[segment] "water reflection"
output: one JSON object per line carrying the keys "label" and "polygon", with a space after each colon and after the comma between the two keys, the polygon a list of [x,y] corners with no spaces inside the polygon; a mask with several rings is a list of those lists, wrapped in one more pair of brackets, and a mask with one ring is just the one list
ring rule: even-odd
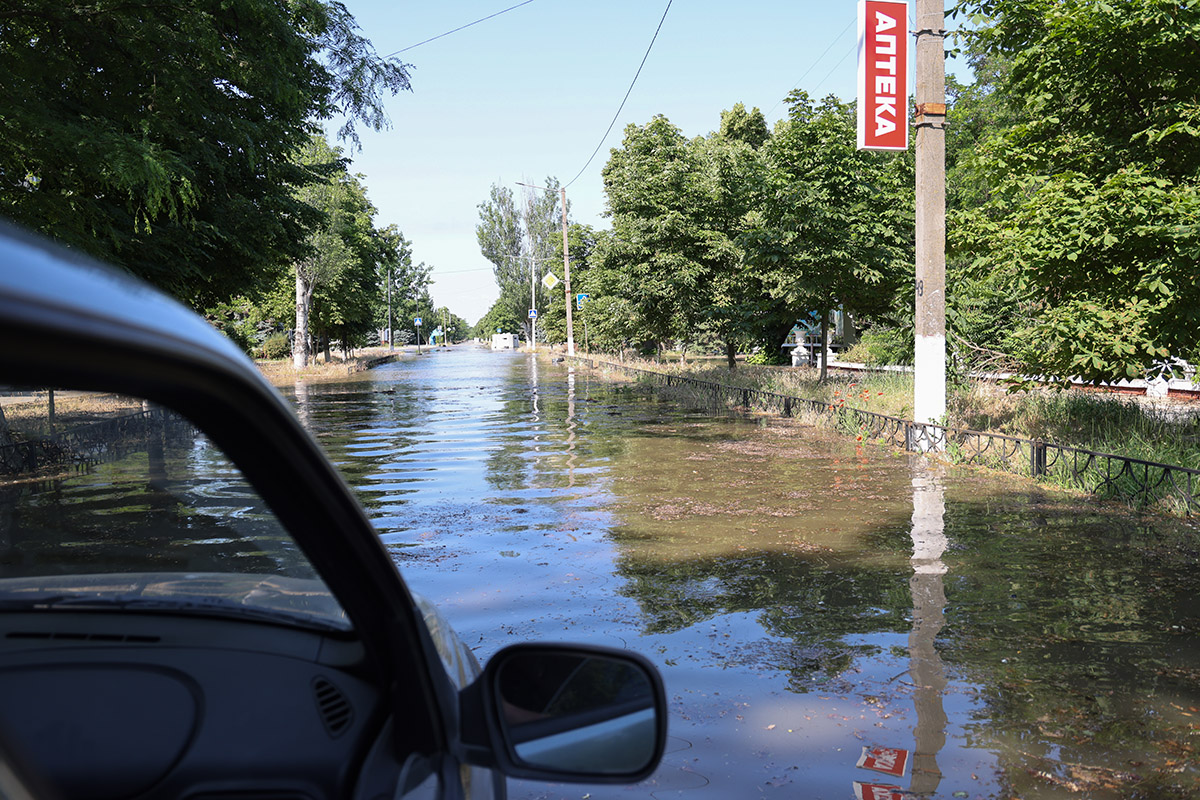
{"label": "water reflection", "polygon": [[567,369],[567,451],[568,487],[575,487],[575,469],[579,461],[575,446],[578,424],[576,417],[576,400],[575,396],[576,384],[575,368],[572,366]]}
{"label": "water reflection", "polygon": [[[569,639],[632,647],[655,659],[665,676],[673,710],[671,752],[649,786],[631,790],[580,786],[574,796],[717,798],[759,794],[843,798],[863,745],[895,746],[914,753],[908,792],[938,796],[1066,797],[1072,784],[1098,798],[1200,795],[1193,726],[1200,717],[1200,607],[1195,602],[1200,561],[1195,525],[1141,521],[1117,509],[1049,496],[1029,484],[972,470],[933,470],[920,458],[863,447],[790,421],[723,418],[682,410],[634,387],[613,386],[583,372],[513,354],[446,351],[309,393],[314,426],[361,493],[410,584],[438,604],[481,658],[518,638]],[[517,785],[511,797],[542,797],[546,787]]]}
{"label": "water reflection", "polygon": [[942,559],[948,544],[944,526],[945,506],[942,476],[935,465],[924,465],[913,474],[912,559],[913,576],[910,581],[913,609],[913,623],[908,644],[911,676],[915,685],[913,700],[917,717],[911,793],[929,795],[936,793],[942,777],[937,762],[937,755],[945,745],[948,719],[944,708],[943,697],[947,685],[946,670],[935,644],[945,622],[946,597],[943,577],[948,570]]}

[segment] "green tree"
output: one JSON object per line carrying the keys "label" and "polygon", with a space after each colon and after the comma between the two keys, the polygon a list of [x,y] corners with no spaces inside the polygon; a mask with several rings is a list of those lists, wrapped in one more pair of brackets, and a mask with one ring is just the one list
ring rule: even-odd
{"label": "green tree", "polygon": [[607,295],[621,296],[634,311],[639,339],[659,350],[664,343],[689,341],[712,309],[712,292],[717,274],[733,269],[740,257],[729,236],[711,225],[714,188],[709,167],[710,158],[701,141],[692,141],[660,114],[643,126],[629,125],[620,149],[615,149],[602,172],[612,225],[612,235],[604,238],[596,253]]}
{"label": "green tree", "polygon": [[1006,62],[1007,68],[995,78],[995,93],[1007,101],[1009,120],[984,141],[968,165],[975,183],[993,187],[982,204],[959,211],[949,228],[952,251],[977,279],[1000,268],[1008,271],[1010,292],[1027,300],[1027,314],[1012,321],[1014,353],[1025,372],[1064,381],[1075,375],[1092,382],[1140,376],[1170,357],[1195,358],[1200,351],[1200,286],[1194,266],[1200,247],[1200,51],[1194,46],[1200,29],[1200,5],[1149,0],[1111,0],[1103,3],[1014,0],[965,0],[959,11],[975,14],[978,24],[968,41],[977,57]]}
{"label": "green tree", "polygon": [[298,161],[313,176],[297,190],[298,201],[316,212],[316,216],[325,221],[312,229],[306,240],[307,252],[293,263],[295,295],[295,335],[293,341],[293,361],[296,368],[307,367],[310,354],[310,334],[314,333],[310,320],[313,297],[318,287],[333,286],[352,268],[356,255],[347,240],[355,235],[356,213],[353,180],[346,170],[341,154],[319,136],[313,136],[299,155]]}
{"label": "green tree", "polygon": [[[913,170],[911,154],[883,155],[856,150],[853,108],[831,96],[817,105],[802,90],[789,94],[789,118],[778,126],[763,150],[766,171],[754,226],[740,239],[767,295],[791,309],[795,318],[817,310],[826,344],[829,313],[838,308],[860,313],[886,313],[912,276],[914,228],[911,184]],[[827,359],[822,358],[822,379]]]}
{"label": "green tree", "polygon": [[476,324],[473,329],[474,336],[489,342],[494,333],[518,333],[522,327],[522,320],[511,313],[501,300],[497,299],[485,314]]}
{"label": "green tree", "polygon": [[525,189],[519,206],[511,189],[496,185],[491,186],[490,199],[478,206],[480,221],[475,229],[482,255],[493,264],[495,280],[500,290],[499,303],[508,317],[522,320],[521,329],[526,339],[530,338],[532,327],[528,313],[531,304],[541,312],[547,309],[550,296],[542,285],[541,278],[552,270],[561,281],[562,250],[561,233],[562,215],[570,210],[560,208],[557,178],[547,177],[543,183],[550,191]]}
{"label": "green tree", "polygon": [[526,316],[529,305],[529,266],[525,258],[524,231],[520,213],[517,208],[512,190],[506,187],[492,185],[490,193],[490,200],[478,206],[480,221],[476,229],[478,241],[483,257],[493,264],[494,277],[501,293],[493,307],[507,319],[519,320],[520,328],[528,339],[529,325]]}
{"label": "green tree", "polygon": [[[572,292],[589,294],[589,274],[592,256],[596,244],[597,232],[588,225],[575,223],[568,226],[568,249],[571,267]],[[566,302],[565,287],[558,286],[547,293],[547,303],[545,311],[539,318],[539,325],[549,342],[566,342]],[[573,332],[577,346],[584,344],[584,331],[576,309],[573,313],[574,327]],[[558,262],[561,266],[561,230],[558,237]],[[562,269],[556,269],[554,273],[558,276]],[[576,302],[572,296],[569,302]]]}
{"label": "green tree", "polygon": [[320,218],[295,195],[309,175],[291,159],[323,120],[345,115],[344,135],[353,139],[355,122],[378,128],[384,124],[383,95],[409,87],[406,66],[377,56],[341,3],[324,0],[205,0],[184,4],[155,0],[77,0],[26,0],[0,8],[0,145],[0,214],[76,249],[126,268],[200,309],[261,287],[303,253],[306,235]]}
{"label": "green tree", "polygon": [[734,105],[732,109],[721,112],[720,127],[720,136],[727,140],[744,142],[755,150],[759,149],[771,135],[763,113],[756,107],[747,113],[744,104],[739,102]]}

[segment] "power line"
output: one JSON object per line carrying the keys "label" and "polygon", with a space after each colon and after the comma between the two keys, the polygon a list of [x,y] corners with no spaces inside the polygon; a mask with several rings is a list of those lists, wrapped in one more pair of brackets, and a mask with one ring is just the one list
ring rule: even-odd
{"label": "power line", "polygon": [[444,275],[461,274],[466,273],[486,271],[493,271],[494,267],[489,267],[485,268],[477,268],[449,271],[430,272],[430,277],[436,277]]}
{"label": "power line", "polygon": [[814,87],[814,92],[824,85],[828,80],[847,58],[857,50],[857,43],[852,46],[834,66],[821,82]]}
{"label": "power line", "polygon": [[617,111],[600,141],[586,163],[576,176],[562,188],[568,188],[580,177],[594,159],[610,133],[635,85],[646,62],[664,22],[673,0],[668,0],[666,8],[638,69]]}
{"label": "power line", "polygon": [[467,24],[396,51],[385,56],[383,58],[389,58],[420,46],[461,31],[465,29],[503,14],[530,3],[535,0],[525,0],[522,2]]}
{"label": "power line", "polygon": [[[852,18],[849,24],[833,39],[822,53],[817,58],[796,82],[788,93],[795,90],[804,80],[845,34],[856,22],[856,18]],[[768,116],[785,101],[781,98],[767,113]]]}

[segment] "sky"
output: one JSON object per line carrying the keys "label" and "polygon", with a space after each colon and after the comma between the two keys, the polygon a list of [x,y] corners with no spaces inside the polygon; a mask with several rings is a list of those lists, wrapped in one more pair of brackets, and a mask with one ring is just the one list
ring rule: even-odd
{"label": "sky", "polygon": [[[625,126],[646,124],[657,113],[665,116],[689,138],[719,129],[720,113],[739,102],[762,110],[770,126],[785,115],[784,97],[794,88],[852,100],[856,78],[857,0],[674,0],[663,20],[668,0],[533,0],[506,13],[397,55],[410,67],[412,89],[385,100],[391,127],[380,132],[361,130],[361,151],[343,143],[377,210],[376,225],[395,224],[412,243],[414,260],[431,266],[433,301],[474,324],[499,295],[490,264],[480,254],[475,234],[479,204],[487,202],[492,184],[508,187],[520,196],[518,181],[544,185],[550,175],[566,184],[571,221],[607,229],[601,172],[611,149],[620,146]],[[342,0],[380,55],[388,55],[513,6],[523,0]],[[663,25],[630,96],[595,158],[585,167],[619,108],[661,20]]]}

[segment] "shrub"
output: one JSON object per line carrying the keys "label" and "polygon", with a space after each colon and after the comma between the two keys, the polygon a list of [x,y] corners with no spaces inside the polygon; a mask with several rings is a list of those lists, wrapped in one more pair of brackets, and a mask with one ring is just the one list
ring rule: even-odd
{"label": "shrub", "polygon": [[286,335],[282,333],[276,333],[267,338],[264,342],[261,348],[262,358],[269,360],[274,360],[286,358],[291,352],[291,345]]}
{"label": "shrub", "polygon": [[842,355],[842,360],[861,363],[871,366],[898,365],[912,365],[914,344],[911,331],[892,328],[874,328],[862,334],[858,343]]}
{"label": "shrub", "polygon": [[764,365],[773,366],[788,365],[791,363],[789,355],[779,350],[772,351],[770,348],[762,347],[749,354],[745,359],[745,363],[753,365]]}

